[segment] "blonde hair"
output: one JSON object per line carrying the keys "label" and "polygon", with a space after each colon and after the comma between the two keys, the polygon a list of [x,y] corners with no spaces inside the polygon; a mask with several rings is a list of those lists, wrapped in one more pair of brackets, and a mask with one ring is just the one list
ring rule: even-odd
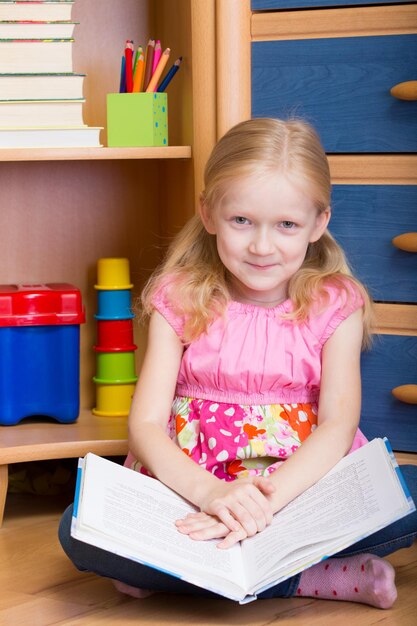
{"label": "blonde hair", "polygon": [[[258,118],[241,122],[229,130],[217,143],[208,160],[204,175],[205,187],[200,198],[208,211],[212,211],[224,196],[231,181],[258,173],[281,173],[309,195],[320,214],[330,206],[331,185],[328,161],[317,134],[309,124],[300,120],[281,120],[269,118]],[[230,297],[227,272],[218,255],[215,236],[207,232],[199,215],[195,215],[185,226],[171,243],[165,260],[150,279],[142,294],[143,313],[148,316],[153,309],[152,298],[162,284],[167,283],[168,296],[174,309],[186,318],[184,339],[188,342],[199,336],[218,315],[224,312]],[[327,229],[318,241],[310,244],[303,264],[289,282],[288,297],[293,301],[293,311],[289,316],[295,320],[303,320],[308,316],[311,306],[317,299],[327,297],[326,286],[330,284],[337,285],[350,297],[349,282],[354,283],[364,299],[364,346],[370,342],[371,300],[365,288],[352,274],[343,251]]]}

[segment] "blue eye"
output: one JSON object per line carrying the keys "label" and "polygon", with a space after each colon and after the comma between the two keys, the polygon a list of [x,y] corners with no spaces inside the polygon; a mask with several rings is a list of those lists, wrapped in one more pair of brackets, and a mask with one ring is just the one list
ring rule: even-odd
{"label": "blue eye", "polygon": [[250,222],[248,221],[250,220],[246,220],[248,219],[241,216],[237,216],[233,218],[233,219],[235,223],[240,225],[244,225]]}
{"label": "blue eye", "polygon": [[291,221],[285,220],[286,221],[282,221],[281,224],[282,225],[284,229],[293,229],[291,228],[295,227],[295,223]]}

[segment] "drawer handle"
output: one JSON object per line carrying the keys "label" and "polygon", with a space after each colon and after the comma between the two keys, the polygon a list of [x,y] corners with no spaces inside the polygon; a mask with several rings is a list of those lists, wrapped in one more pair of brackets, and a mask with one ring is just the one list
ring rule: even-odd
{"label": "drawer handle", "polygon": [[397,387],[392,390],[394,397],[401,401],[405,403],[412,404],[417,404],[417,384],[408,384],[406,385],[402,385]]}
{"label": "drawer handle", "polygon": [[417,100],[417,80],[408,81],[399,83],[391,88],[390,92],[392,96],[400,100],[413,101]]}
{"label": "drawer handle", "polygon": [[417,252],[417,232],[410,232],[399,235],[392,239],[392,242],[395,247],[401,250],[408,252]]}

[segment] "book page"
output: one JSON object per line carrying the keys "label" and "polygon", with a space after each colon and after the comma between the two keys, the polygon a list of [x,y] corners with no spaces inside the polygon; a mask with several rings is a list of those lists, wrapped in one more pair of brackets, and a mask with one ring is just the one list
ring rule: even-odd
{"label": "book page", "polygon": [[174,521],[196,510],[190,504],[158,481],[91,454],[86,456],[87,470],[84,474],[84,481],[75,536],[82,540],[84,535],[87,542],[95,541],[95,545],[133,559],[148,563],[181,576],[190,581],[203,571],[208,580],[213,577],[232,581],[238,585],[244,585],[240,546],[235,546],[235,550],[220,550],[216,547],[217,541],[197,542],[178,532]]}
{"label": "book page", "polygon": [[307,546],[304,555],[314,553],[314,544],[317,544],[318,555],[326,556],[326,544],[331,545],[333,539],[341,539],[336,543],[352,543],[380,527],[397,514],[404,514],[410,507],[399,484],[382,440],[375,440],[365,447],[342,459],[326,476],[274,516],[273,523],[261,533],[243,542],[243,553],[245,562],[250,563],[248,570],[252,572],[251,583],[265,579],[272,570],[278,571],[280,562],[289,562],[292,554],[295,561],[303,552],[302,547]]}

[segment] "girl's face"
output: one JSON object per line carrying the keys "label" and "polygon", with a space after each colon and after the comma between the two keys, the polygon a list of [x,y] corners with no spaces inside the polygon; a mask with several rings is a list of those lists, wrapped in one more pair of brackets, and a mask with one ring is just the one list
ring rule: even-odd
{"label": "girl's face", "polygon": [[201,208],[201,216],[206,229],[211,234],[216,235],[218,252],[221,260],[231,275],[231,286],[232,296],[237,300],[265,306],[273,306],[286,299],[289,280],[299,269],[304,261],[309,243],[317,241],[325,231],[330,217],[330,208],[319,214],[311,199],[284,176],[269,173],[256,175],[233,181],[222,201],[210,213],[204,204]]}

